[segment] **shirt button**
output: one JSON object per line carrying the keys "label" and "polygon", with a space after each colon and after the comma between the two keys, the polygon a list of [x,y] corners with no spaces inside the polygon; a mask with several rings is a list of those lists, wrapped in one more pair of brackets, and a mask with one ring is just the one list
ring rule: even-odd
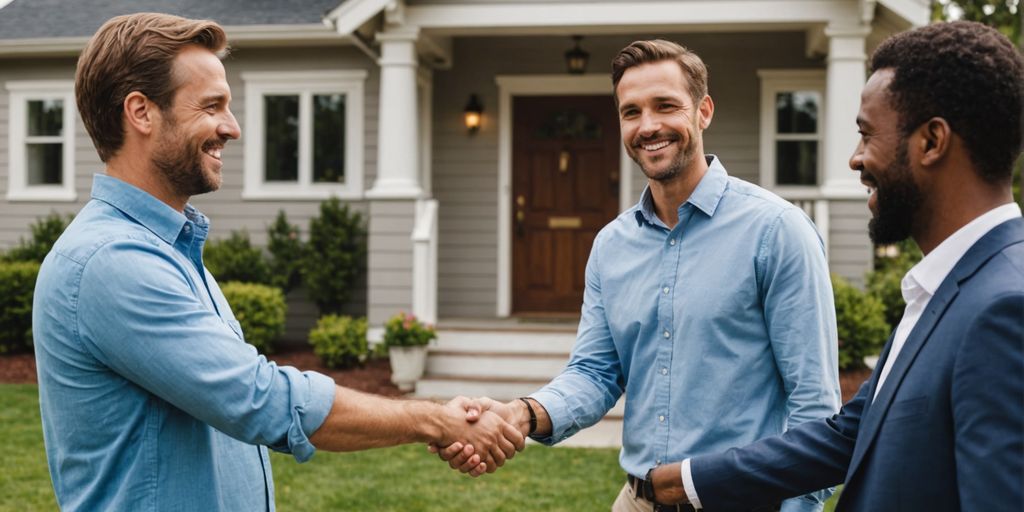
{"label": "shirt button", "polygon": [[668,294],[670,292],[670,288],[666,286],[666,287],[663,288],[663,292],[664,294]]}
{"label": "shirt button", "polygon": [[663,333],[663,337],[667,339],[668,338],[670,337],[670,332],[667,330],[666,329]]}
{"label": "shirt button", "polygon": [[185,225],[183,229],[185,233],[189,233],[190,231],[191,230],[189,225]]}
{"label": "shirt button", "polygon": [[668,371],[667,368],[662,368],[661,370],[661,374],[663,375],[667,375]]}
{"label": "shirt button", "polygon": [[665,421],[665,417],[664,415],[660,415],[658,419],[659,419],[659,422],[663,422]]}
{"label": "shirt button", "polygon": [[674,246],[676,244],[676,240],[675,239],[671,239],[669,243],[670,243],[671,246]]}
{"label": "shirt button", "polygon": [[661,459],[656,459],[656,465],[660,465],[661,463]]}

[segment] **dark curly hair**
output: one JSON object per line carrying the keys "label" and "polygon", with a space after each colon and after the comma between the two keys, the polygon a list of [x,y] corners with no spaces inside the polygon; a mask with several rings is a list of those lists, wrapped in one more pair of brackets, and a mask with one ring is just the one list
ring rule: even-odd
{"label": "dark curly hair", "polygon": [[1008,39],[993,28],[975,22],[956,21],[945,23],[938,23],[895,35],[882,43],[871,56],[871,71],[889,68],[895,72],[889,87],[893,106],[899,114],[901,131],[905,137],[930,118],[941,117],[948,122],[952,130],[964,140],[971,160],[984,180],[995,185],[1009,181],[1013,164],[1021,151],[1024,101],[1024,64],[1020,53]]}

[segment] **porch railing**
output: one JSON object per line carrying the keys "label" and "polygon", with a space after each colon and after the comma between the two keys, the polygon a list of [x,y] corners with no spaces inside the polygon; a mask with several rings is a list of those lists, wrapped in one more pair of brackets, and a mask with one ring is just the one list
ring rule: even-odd
{"label": "porch railing", "polygon": [[414,227],[411,237],[413,245],[413,294],[412,306],[413,314],[423,321],[436,325],[437,319],[437,293],[438,251],[437,247],[438,233],[437,217],[438,201],[433,199],[422,199],[417,201]]}

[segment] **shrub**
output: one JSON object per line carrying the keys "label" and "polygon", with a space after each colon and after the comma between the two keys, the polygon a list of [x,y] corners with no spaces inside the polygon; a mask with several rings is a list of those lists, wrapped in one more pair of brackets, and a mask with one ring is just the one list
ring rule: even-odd
{"label": "shrub", "polygon": [[17,261],[15,262],[0,262],[0,354],[14,352],[24,351],[32,347],[32,305],[35,283],[40,264],[34,261]]}
{"label": "shrub", "polygon": [[303,251],[303,245],[299,237],[299,228],[288,222],[284,211],[280,210],[274,222],[267,228],[268,240],[268,250],[270,254],[269,267],[271,282],[282,289],[286,293],[300,284],[301,278],[299,271],[300,262]]}
{"label": "shrub", "polygon": [[868,292],[879,300],[883,305],[885,312],[885,319],[890,329],[895,328],[901,319],[906,305],[902,297],[901,286],[902,279],[909,270],[922,259],[922,255],[920,250],[912,239],[908,239],[896,245],[898,253],[893,257],[876,257],[876,269],[868,273],[866,277]]}
{"label": "shrub", "polygon": [[300,265],[302,277],[311,298],[317,305],[322,314],[337,314],[348,299],[357,279],[364,271],[366,264],[366,230],[361,214],[350,210],[347,205],[342,205],[336,197],[320,204],[320,215],[311,220],[309,240]]}
{"label": "shrub", "polygon": [[890,330],[885,322],[883,305],[877,298],[861,291],[838,276],[832,275],[832,282],[836,310],[839,345],[839,367],[843,369],[863,367],[863,356],[877,354],[886,340]]}
{"label": "shrub", "polygon": [[420,346],[425,345],[437,337],[434,327],[431,325],[422,323],[413,315],[400,312],[385,323],[384,345],[388,347],[393,347]]}
{"label": "shrub", "polygon": [[221,240],[211,240],[205,244],[203,255],[204,264],[213,276],[220,282],[236,281],[241,282],[265,284],[271,284],[268,266],[260,249],[252,246],[247,231],[232,231],[229,238]]}
{"label": "shrub", "polygon": [[2,259],[9,261],[33,261],[41,263],[56,241],[73,219],[72,214],[61,215],[53,211],[50,215],[36,220],[30,227],[32,235],[29,240],[22,238],[18,245],[5,254]]}
{"label": "shrub", "polygon": [[287,308],[282,291],[278,288],[254,283],[229,282],[222,284],[221,289],[242,329],[246,342],[256,347],[259,352],[265,354],[272,353],[274,344],[284,330]]}
{"label": "shrub", "polygon": [[320,318],[316,326],[310,331],[309,342],[314,347],[314,352],[324,365],[330,368],[347,368],[360,364],[366,360],[368,354],[367,337],[367,320],[363,318],[353,319],[353,317],[330,314]]}

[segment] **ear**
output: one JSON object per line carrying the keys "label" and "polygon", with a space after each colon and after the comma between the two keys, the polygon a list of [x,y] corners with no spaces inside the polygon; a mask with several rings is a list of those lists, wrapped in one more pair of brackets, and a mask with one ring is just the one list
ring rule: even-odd
{"label": "ear", "polygon": [[922,166],[932,166],[942,161],[951,149],[953,133],[947,121],[940,117],[934,117],[922,124],[917,130],[918,140],[917,144],[921,156],[920,161]]}
{"label": "ear", "polygon": [[710,126],[714,112],[714,104],[712,99],[709,95],[705,95],[698,106],[699,120],[699,126],[701,130],[705,130]]}
{"label": "ear", "polygon": [[134,131],[144,135],[148,135],[152,133],[153,127],[158,120],[159,110],[145,95],[138,91],[133,91],[128,94],[123,103],[123,110],[124,128],[125,132]]}

